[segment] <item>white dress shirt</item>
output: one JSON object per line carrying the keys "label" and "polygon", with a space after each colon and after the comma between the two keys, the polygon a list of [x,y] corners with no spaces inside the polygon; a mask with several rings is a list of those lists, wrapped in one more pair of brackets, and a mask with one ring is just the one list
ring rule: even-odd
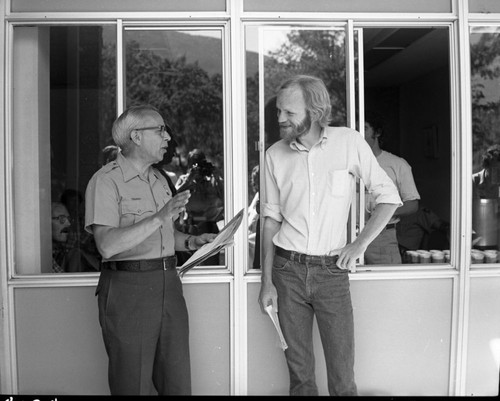
{"label": "white dress shirt", "polygon": [[350,206],[355,193],[356,176],[362,179],[365,185],[373,195],[376,203],[402,204],[396,186],[380,166],[368,144],[358,132],[346,127],[328,127],[323,129],[321,139],[309,150],[297,141],[290,142],[281,140],[271,146],[266,152],[265,177],[265,190],[263,196],[262,216],[272,218],[281,223],[280,229],[273,239],[274,244],[285,249],[313,255],[324,255],[335,249],[345,246],[347,239],[347,224]]}

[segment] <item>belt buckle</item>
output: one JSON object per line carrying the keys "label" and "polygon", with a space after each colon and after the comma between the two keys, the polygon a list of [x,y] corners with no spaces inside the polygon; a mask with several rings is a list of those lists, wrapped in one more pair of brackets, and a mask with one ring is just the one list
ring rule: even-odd
{"label": "belt buckle", "polygon": [[162,260],[163,270],[166,271],[167,269],[167,262],[166,258],[162,258]]}

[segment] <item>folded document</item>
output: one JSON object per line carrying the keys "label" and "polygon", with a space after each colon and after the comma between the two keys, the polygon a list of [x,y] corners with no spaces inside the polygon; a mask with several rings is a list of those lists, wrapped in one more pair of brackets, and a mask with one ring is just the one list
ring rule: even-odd
{"label": "folded document", "polygon": [[181,277],[190,269],[198,265],[211,256],[216,254],[226,248],[233,245],[234,234],[235,234],[241,223],[244,209],[242,209],[234,218],[223,227],[213,241],[204,245],[199,249],[180,267],[179,276]]}
{"label": "folded document", "polygon": [[280,326],[278,315],[274,308],[273,309],[272,305],[267,305],[265,309],[272,321],[278,333],[282,350],[287,350],[288,346],[285,340],[282,332]]}

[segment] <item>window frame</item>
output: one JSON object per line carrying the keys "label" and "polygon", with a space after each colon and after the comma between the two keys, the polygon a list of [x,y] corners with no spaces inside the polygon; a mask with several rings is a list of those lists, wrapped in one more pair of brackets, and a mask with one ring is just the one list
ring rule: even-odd
{"label": "window frame", "polygon": [[[117,116],[124,110],[124,74],[125,70],[123,33],[127,28],[134,29],[204,30],[216,30],[221,32],[222,70],[223,90],[222,94],[224,171],[224,194],[225,224],[236,214],[233,200],[229,194],[233,193],[234,169],[231,168],[235,141],[230,134],[232,122],[231,116],[231,92],[230,77],[231,65],[230,60],[227,56],[230,52],[230,41],[229,22],[227,18],[207,21],[202,18],[196,19],[191,18],[187,19],[180,18],[173,21],[157,20],[137,20],[133,19],[125,21],[120,19],[110,20],[76,20],[67,19],[19,21],[15,20],[6,22],[6,60],[5,79],[6,84],[5,127],[6,137],[5,141],[6,157],[5,164],[8,168],[5,177],[6,189],[6,245],[8,280],[21,280],[25,283],[32,280],[38,283],[44,282],[51,283],[57,282],[61,285],[73,284],[84,285],[92,285],[97,283],[100,272],[48,273],[25,274],[16,272],[16,246],[14,210],[14,186],[16,178],[13,172],[14,161],[13,130],[13,75],[15,70],[13,53],[14,49],[13,37],[15,28],[19,26],[80,26],[111,25],[116,27],[116,61],[117,65],[116,78],[116,104]],[[187,272],[185,276],[185,281],[210,279],[225,281],[234,274],[234,247],[225,249],[225,264],[215,266],[200,266]]]}
{"label": "window frame", "polygon": [[[458,220],[454,217],[460,211],[457,202],[453,199],[458,199],[457,192],[459,188],[458,175],[459,169],[457,156],[459,149],[460,141],[457,135],[459,134],[456,107],[458,100],[457,67],[454,57],[454,49],[457,45],[455,31],[455,24],[451,22],[445,22],[423,21],[419,22],[369,21],[358,21],[350,20],[322,22],[315,21],[299,21],[283,19],[278,22],[274,21],[251,21],[243,24],[243,30],[246,34],[246,27],[268,28],[273,27],[284,27],[302,29],[323,29],[343,27],[346,31],[347,108],[348,124],[352,129],[356,127],[356,115],[355,110],[359,110],[359,132],[364,138],[364,126],[361,122],[364,118],[364,75],[359,67],[363,61],[361,53],[356,66],[354,58],[355,34],[361,41],[363,29],[376,27],[391,28],[424,28],[428,27],[448,29],[449,68],[450,100],[451,154],[450,177],[451,181],[450,208],[450,239],[451,259],[449,263],[437,266],[430,264],[372,265],[364,265],[362,258],[350,275],[375,272],[401,274],[410,276],[438,272],[438,275],[449,272],[455,273],[460,269],[459,258],[458,237],[456,233],[454,222]],[[263,81],[262,48],[259,47],[259,157],[260,165],[264,167],[264,106]],[[351,212],[351,241],[355,238],[356,220],[356,210],[364,210],[364,202],[362,198],[358,205],[354,196]],[[251,267],[247,257],[247,274],[259,276],[261,271]],[[356,67],[360,71],[358,84],[359,96],[355,96],[356,79],[355,72]],[[364,216],[360,213],[361,228],[364,225]],[[262,188],[263,168],[260,172]],[[358,49],[363,45],[358,42]],[[361,189],[365,188],[361,181]]]}

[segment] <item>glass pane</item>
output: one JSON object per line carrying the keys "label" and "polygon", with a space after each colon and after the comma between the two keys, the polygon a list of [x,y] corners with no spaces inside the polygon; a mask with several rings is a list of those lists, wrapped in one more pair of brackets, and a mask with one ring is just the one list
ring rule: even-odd
{"label": "glass pane", "polygon": [[[258,175],[261,153],[256,145],[260,140],[265,150],[280,138],[275,101],[275,92],[281,82],[293,75],[300,74],[314,75],[322,78],[330,92],[333,112],[332,125],[346,125],[346,90],[345,47],[345,33],[343,29],[338,29],[278,27],[257,27],[247,26],[246,31],[246,67],[247,89],[247,117],[249,189],[249,219],[249,268],[259,269],[260,263],[259,184]],[[264,75],[263,93],[260,93],[259,83]],[[264,70],[260,72],[259,65],[263,65]]]}
{"label": "glass pane", "polygon": [[[397,265],[403,263],[444,263],[450,254],[449,229],[451,202],[450,194],[451,180],[451,140],[449,54],[449,36],[447,28],[387,28],[363,28],[363,41],[365,112],[364,134],[380,164],[396,184],[404,205],[398,209],[385,229],[370,245],[365,254],[365,264]],[[370,196],[366,194],[366,220],[370,217]]]}
{"label": "glass pane", "polygon": [[116,26],[31,26],[15,26],[13,36],[13,110],[12,117],[15,243],[16,272],[22,274],[65,272],[98,271],[100,258],[92,237],[83,230],[84,218],[84,195],[88,180],[102,164],[101,150],[104,146],[116,114]]}
{"label": "glass pane", "polygon": [[203,0],[203,2],[196,0],[170,1],[158,0],[144,0],[140,2],[133,0],[94,0],[78,1],[56,0],[33,1],[31,0],[11,0],[11,12],[107,12],[111,11],[124,12],[135,11],[139,12],[152,11],[172,11],[176,12],[189,11],[226,11],[226,0]]}
{"label": "glass pane", "polygon": [[[172,127],[176,144],[175,153],[161,163],[162,168],[171,176],[174,185],[178,188],[188,179],[195,178],[196,187],[192,190],[186,213],[175,223],[180,231],[196,235],[207,232],[217,233],[224,224],[224,160],[222,58],[222,30],[170,30],[166,29],[154,30],[145,29],[135,30],[125,30],[124,36],[126,60],[126,105],[145,103],[150,104],[158,108],[166,123]],[[202,265],[225,265],[224,251],[204,261]],[[178,252],[177,257],[180,265],[191,255],[187,252]]]}
{"label": "glass pane", "polygon": [[404,12],[452,12],[452,0],[421,0],[417,1],[411,0],[380,0],[376,1],[370,0],[317,0],[306,2],[302,0],[281,0],[277,1],[261,0],[244,0],[244,11],[251,12],[267,11],[286,12],[387,12],[391,13],[395,12],[399,13]]}
{"label": "glass pane", "polygon": [[500,172],[500,96],[498,89],[500,82],[500,71],[498,67],[500,60],[500,27],[486,27],[484,28],[472,28],[470,34],[471,58],[472,129],[473,141],[473,201],[472,226],[473,230],[472,245],[472,264],[478,264],[499,262],[496,254],[499,248],[500,238],[499,231],[500,227],[499,220]]}
{"label": "glass pane", "polygon": [[469,13],[500,13],[500,3],[496,0],[469,0]]}

